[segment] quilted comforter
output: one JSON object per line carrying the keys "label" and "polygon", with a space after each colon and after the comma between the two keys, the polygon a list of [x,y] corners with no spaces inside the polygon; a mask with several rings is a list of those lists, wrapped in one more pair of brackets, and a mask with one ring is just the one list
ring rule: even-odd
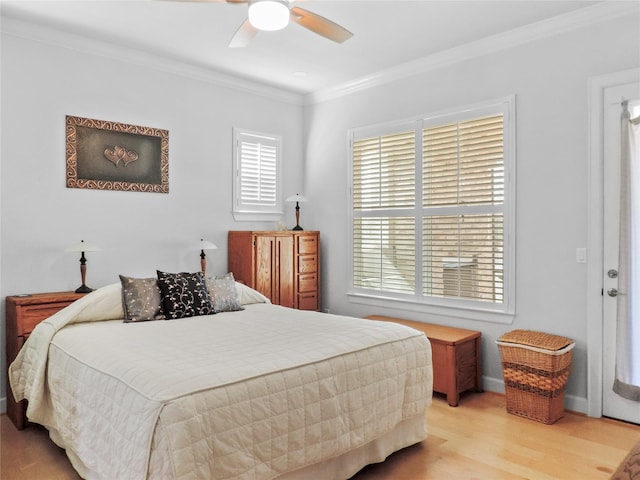
{"label": "quilted comforter", "polygon": [[[269,479],[335,457],[373,441],[408,419],[423,418],[431,399],[431,347],[423,334],[401,325],[293,310],[265,303],[246,304],[243,311],[169,321],[123,323],[119,284],[93,292],[37,326],[10,369],[10,379],[16,399],[28,398],[28,418],[49,428],[52,439],[66,450],[75,468],[85,478],[114,479]],[[426,438],[425,421],[413,442]]]}

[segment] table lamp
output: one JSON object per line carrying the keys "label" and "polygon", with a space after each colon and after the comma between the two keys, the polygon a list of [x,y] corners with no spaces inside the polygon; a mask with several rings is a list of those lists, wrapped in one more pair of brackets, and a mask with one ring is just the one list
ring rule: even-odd
{"label": "table lamp", "polygon": [[201,251],[200,255],[201,261],[201,270],[204,274],[206,270],[206,259],[205,250],[212,250],[217,249],[217,246],[211,242],[201,239],[198,244],[198,247]]}
{"label": "table lamp", "polygon": [[86,278],[86,262],[85,252],[91,252],[100,251],[101,249],[96,246],[81,240],[80,242],[71,246],[66,249],[67,252],[81,252],[80,263],[81,280],[82,284],[79,288],[75,290],[75,293],[88,293],[94,290],[85,284]]}
{"label": "table lamp", "polygon": [[296,222],[296,226],[291,230],[299,230],[297,231],[303,230],[299,223],[300,210],[299,203],[308,201],[305,197],[297,193],[293,195],[286,198],[285,202],[296,202],[295,210]]}

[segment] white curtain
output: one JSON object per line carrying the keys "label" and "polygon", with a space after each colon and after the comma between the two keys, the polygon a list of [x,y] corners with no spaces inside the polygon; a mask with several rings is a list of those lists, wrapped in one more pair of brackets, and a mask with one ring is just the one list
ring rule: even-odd
{"label": "white curtain", "polygon": [[640,116],[630,120],[627,102],[623,102],[621,150],[621,180],[619,274],[618,281],[617,316],[616,372],[613,390],[622,397],[640,402]]}

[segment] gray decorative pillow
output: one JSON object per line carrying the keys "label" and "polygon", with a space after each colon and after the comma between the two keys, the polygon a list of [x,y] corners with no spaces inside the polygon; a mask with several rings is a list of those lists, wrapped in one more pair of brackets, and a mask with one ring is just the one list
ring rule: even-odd
{"label": "gray decorative pillow", "polygon": [[202,272],[190,273],[169,273],[157,271],[158,279],[158,284],[162,297],[162,301],[164,312],[167,318],[173,319],[213,314],[214,310],[211,303],[211,299],[207,289],[204,276]]}
{"label": "gray decorative pillow", "polygon": [[213,306],[215,313],[244,310],[240,303],[235,281],[231,272],[224,275],[213,277],[207,277],[206,282],[207,288],[211,297]]}
{"label": "gray decorative pillow", "polygon": [[122,297],[125,323],[165,319],[162,307],[160,290],[157,284],[157,279],[153,278],[135,278],[119,275],[122,287]]}

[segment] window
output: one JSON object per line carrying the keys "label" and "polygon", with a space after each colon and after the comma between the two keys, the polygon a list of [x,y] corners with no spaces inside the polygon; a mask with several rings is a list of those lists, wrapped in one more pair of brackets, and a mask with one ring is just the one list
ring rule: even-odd
{"label": "window", "polygon": [[499,102],[465,109],[461,111],[393,124],[355,130],[351,132],[352,192],[352,270],[351,297],[357,301],[359,296],[369,303],[373,299],[396,300],[440,309],[461,308],[489,313],[476,318],[504,321],[489,314],[513,314],[513,267],[514,249],[511,243],[513,227],[514,197],[513,121],[514,99],[510,97]]}
{"label": "window", "polygon": [[233,213],[236,220],[280,220],[283,213],[282,208],[280,181],[281,161],[281,136],[251,132],[239,129],[233,129],[234,165],[234,181],[233,185],[234,201]]}

